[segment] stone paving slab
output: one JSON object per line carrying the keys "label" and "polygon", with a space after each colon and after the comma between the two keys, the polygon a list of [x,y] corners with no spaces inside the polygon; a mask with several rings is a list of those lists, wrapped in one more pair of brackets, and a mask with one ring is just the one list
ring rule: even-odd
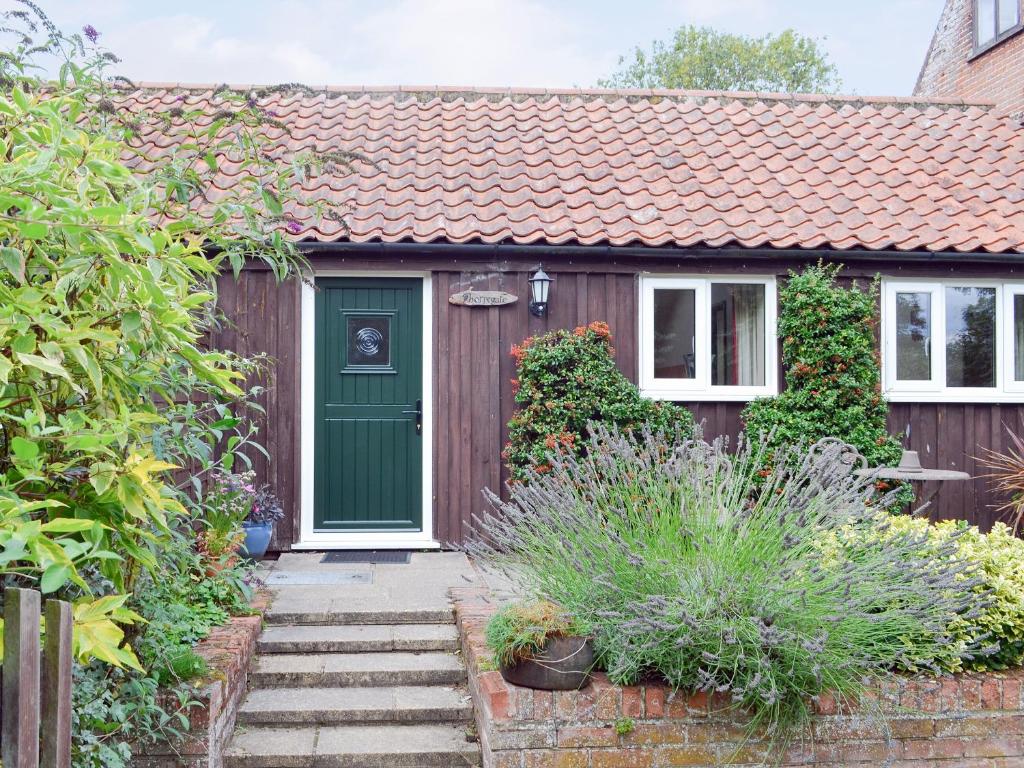
{"label": "stone paving slab", "polygon": [[452,687],[389,686],[372,688],[283,688],[254,690],[249,693],[239,711],[239,722],[250,724],[262,723],[267,724],[341,724],[359,722],[444,721],[452,722],[467,721],[472,718],[472,706],[468,692],[464,689]]}
{"label": "stone paving slab", "polygon": [[259,639],[259,648],[262,653],[307,653],[412,651],[453,651],[458,649],[458,634],[455,626],[447,624],[417,624],[379,625],[300,625],[268,626]]}
{"label": "stone paving slab", "polygon": [[315,687],[350,686],[451,684],[463,681],[467,675],[461,657],[451,653],[437,652],[412,653],[408,652],[371,653],[349,654],[271,654],[260,656],[250,674],[251,686],[306,686]]}
{"label": "stone paving slab", "polygon": [[481,761],[478,743],[466,741],[466,728],[461,726],[428,724],[418,725],[323,726],[316,728],[288,728],[248,727],[239,730],[224,756],[225,768],[452,768],[459,766],[479,766]]}

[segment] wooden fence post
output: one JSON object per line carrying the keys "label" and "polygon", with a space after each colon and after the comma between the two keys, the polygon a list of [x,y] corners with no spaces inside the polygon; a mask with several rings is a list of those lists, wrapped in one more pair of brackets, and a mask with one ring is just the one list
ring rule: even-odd
{"label": "wooden fence post", "polygon": [[4,642],[2,712],[2,760],[4,768],[37,768],[39,756],[40,678],[40,593],[34,590],[11,588],[4,590]]}
{"label": "wooden fence post", "polygon": [[41,736],[40,768],[68,768],[71,764],[72,647],[72,607],[67,601],[47,600],[45,608],[45,645],[43,651],[42,721],[44,726]]}

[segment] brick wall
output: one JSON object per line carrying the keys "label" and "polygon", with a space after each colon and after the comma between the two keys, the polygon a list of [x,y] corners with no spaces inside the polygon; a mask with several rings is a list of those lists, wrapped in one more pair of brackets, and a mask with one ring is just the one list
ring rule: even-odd
{"label": "brick wall", "polygon": [[937,97],[952,97],[993,102],[998,110],[1014,114],[1024,113],[1024,32],[1019,33],[969,61],[973,53],[973,0],[947,0],[941,16],[914,91],[914,96]]}
{"label": "brick wall", "polygon": [[[536,691],[506,684],[498,672],[481,670],[481,661],[491,658],[484,645],[483,628],[496,606],[484,590],[454,590],[458,624],[468,668],[485,768],[646,768],[652,766],[683,766],[706,767],[776,764],[837,768],[886,765],[895,768],[1007,768],[1024,766],[1024,674],[1020,672],[963,675],[938,679],[896,678],[856,709],[825,696],[817,705],[809,735],[781,756],[771,754],[769,745],[746,739],[746,720],[742,714],[724,711],[728,701],[716,696],[675,693],[664,685],[614,686],[600,673],[583,691],[559,692]],[[616,724],[629,721],[633,730],[620,736]],[[873,713],[885,710],[885,719]]]}
{"label": "brick wall", "polygon": [[261,593],[251,602],[256,615],[234,617],[225,625],[214,629],[194,649],[207,661],[208,675],[198,683],[197,706],[189,711],[189,735],[183,743],[152,745],[136,756],[132,764],[138,768],[220,768],[222,753],[233,732],[237,711],[246,690],[248,671],[255,653],[257,640],[262,629],[263,614],[269,605],[270,594]]}

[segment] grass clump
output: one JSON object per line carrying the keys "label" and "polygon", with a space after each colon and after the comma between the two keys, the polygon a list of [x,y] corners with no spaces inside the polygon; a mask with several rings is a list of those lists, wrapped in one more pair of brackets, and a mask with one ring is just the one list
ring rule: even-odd
{"label": "grass clump", "polygon": [[486,642],[498,663],[508,666],[532,657],[541,652],[549,638],[587,634],[572,616],[550,601],[538,601],[514,603],[503,607],[488,622],[485,632]]}
{"label": "grass clump", "polygon": [[[804,455],[801,449],[743,441],[733,453],[721,438],[710,444],[697,437],[681,444],[649,433],[635,437],[595,425],[583,456],[551,456],[552,469],[511,487],[507,503],[490,493],[493,511],[479,520],[471,551],[523,582],[539,596],[554,602],[592,629],[598,660],[615,684],[634,684],[648,678],[662,678],[677,689],[725,694],[752,715],[751,726],[769,737],[786,739],[809,718],[813,699],[826,692],[854,698],[886,671],[911,666],[938,669],[937,657],[946,652],[968,657],[978,649],[949,633],[950,621],[970,615],[986,599],[975,592],[971,566],[957,557],[955,537],[923,551],[917,532],[896,532],[860,555],[823,564],[821,537],[837,529],[864,530],[877,525],[875,490],[868,481],[852,476],[837,454]],[[778,458],[766,469],[768,450]]]}

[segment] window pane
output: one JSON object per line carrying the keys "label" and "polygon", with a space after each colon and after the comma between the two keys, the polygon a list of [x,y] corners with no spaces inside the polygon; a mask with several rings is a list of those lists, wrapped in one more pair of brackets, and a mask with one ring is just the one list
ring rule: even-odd
{"label": "window pane", "polygon": [[379,316],[349,316],[347,324],[347,364],[353,366],[387,366],[390,362],[390,318]]}
{"label": "window pane", "polygon": [[662,378],[692,379],[696,377],[695,356],[695,290],[691,289],[654,290],[654,377]]}
{"label": "window pane", "polygon": [[1019,4],[1018,0],[999,0],[998,7],[998,33],[1001,33],[1016,25],[1019,21]]}
{"label": "window pane", "polygon": [[979,47],[995,37],[995,26],[996,0],[977,0],[976,7],[975,29],[976,31],[976,43]]}
{"label": "window pane", "polygon": [[1013,298],[1014,377],[1014,381],[1024,381],[1024,294],[1016,294]]}
{"label": "window pane", "polygon": [[711,384],[718,385],[765,386],[765,286],[746,284],[711,284]]}
{"label": "window pane", "polygon": [[996,290],[992,288],[947,287],[945,291],[946,311],[946,353],[947,385],[951,387],[994,387],[996,383],[995,368],[995,337],[996,313],[995,302]]}
{"label": "window pane", "polygon": [[931,319],[930,292],[897,292],[896,300],[896,379],[903,381],[926,381],[931,379],[931,363],[929,353],[929,342],[931,334]]}

